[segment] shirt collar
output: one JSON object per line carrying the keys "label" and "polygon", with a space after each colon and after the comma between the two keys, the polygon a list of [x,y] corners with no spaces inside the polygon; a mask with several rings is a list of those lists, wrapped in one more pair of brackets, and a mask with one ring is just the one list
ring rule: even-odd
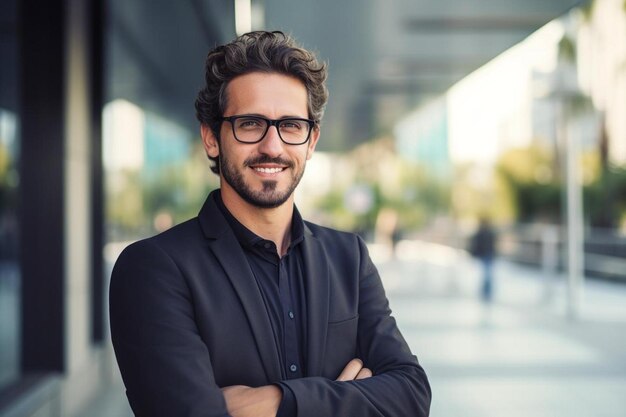
{"label": "shirt collar", "polygon": [[[221,192],[213,193],[216,204],[224,216],[231,227],[237,239],[242,246],[247,247],[252,247],[265,239],[257,235],[246,227],[235,218],[225,205],[221,197]],[[291,229],[291,241],[289,249],[291,249],[304,240],[304,222],[296,206],[294,206]]]}

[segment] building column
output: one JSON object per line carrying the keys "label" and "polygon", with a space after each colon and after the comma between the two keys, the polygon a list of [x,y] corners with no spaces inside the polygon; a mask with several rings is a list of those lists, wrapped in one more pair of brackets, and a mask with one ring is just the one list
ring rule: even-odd
{"label": "building column", "polygon": [[21,369],[23,374],[57,372],[66,375],[71,384],[72,375],[85,375],[93,362],[94,346],[104,338],[103,315],[102,243],[103,239],[101,142],[102,58],[102,0],[54,0],[43,2],[35,0],[22,0],[20,4],[20,66],[21,84],[20,111],[21,141],[20,164],[20,260],[22,269],[21,336]]}

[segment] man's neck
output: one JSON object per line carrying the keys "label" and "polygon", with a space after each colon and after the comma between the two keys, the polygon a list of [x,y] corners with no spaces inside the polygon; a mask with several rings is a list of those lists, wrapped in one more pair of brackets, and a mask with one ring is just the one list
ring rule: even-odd
{"label": "man's neck", "polygon": [[283,204],[275,208],[259,208],[248,203],[232,190],[227,190],[223,188],[220,190],[222,200],[225,206],[232,215],[244,226],[257,235],[263,238],[274,242],[281,258],[286,253],[291,241],[291,228],[294,206],[293,195]]}

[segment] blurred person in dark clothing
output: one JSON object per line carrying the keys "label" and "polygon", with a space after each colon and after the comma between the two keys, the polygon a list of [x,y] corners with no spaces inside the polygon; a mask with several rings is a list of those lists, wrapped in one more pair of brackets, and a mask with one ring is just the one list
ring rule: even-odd
{"label": "blurred person in dark clothing", "polygon": [[483,217],[479,224],[479,228],[471,238],[470,245],[470,253],[480,260],[482,268],[481,297],[486,302],[491,301],[493,294],[493,261],[495,256],[496,234],[489,220]]}
{"label": "blurred person in dark clothing", "polygon": [[396,326],[377,271],[362,240],[358,236],[325,228],[303,220],[294,204],[293,194],[320,136],[320,123],[327,98],[325,65],[281,32],[252,32],[209,52],[206,63],[206,86],[200,91],[196,104],[204,148],[220,178],[220,189],[211,192],[197,217],[126,248],[117,261],[111,278],[110,303],[112,341],[131,407],[137,416],[195,417],[223,416],[404,417],[429,415],[431,393],[426,375]]}

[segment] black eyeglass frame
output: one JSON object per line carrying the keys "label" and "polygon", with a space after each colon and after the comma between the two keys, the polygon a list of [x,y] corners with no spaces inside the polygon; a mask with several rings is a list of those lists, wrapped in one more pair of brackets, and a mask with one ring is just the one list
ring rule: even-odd
{"label": "black eyeglass frame", "polygon": [[[313,130],[318,121],[304,118],[289,117],[278,119],[271,119],[256,115],[235,115],[231,116],[226,116],[221,118],[221,121],[226,121],[230,122],[234,138],[240,143],[249,144],[255,144],[261,142],[266,136],[271,126],[275,126],[279,136],[282,142],[288,145],[301,145],[307,143],[310,138],[311,131]],[[254,118],[266,121],[266,129],[259,139],[253,142],[240,140],[237,136],[235,130],[235,121],[241,118]],[[308,132],[306,137],[302,142],[294,143],[285,141],[280,133],[279,124],[286,121],[291,121],[289,120],[307,122],[309,126]]]}

